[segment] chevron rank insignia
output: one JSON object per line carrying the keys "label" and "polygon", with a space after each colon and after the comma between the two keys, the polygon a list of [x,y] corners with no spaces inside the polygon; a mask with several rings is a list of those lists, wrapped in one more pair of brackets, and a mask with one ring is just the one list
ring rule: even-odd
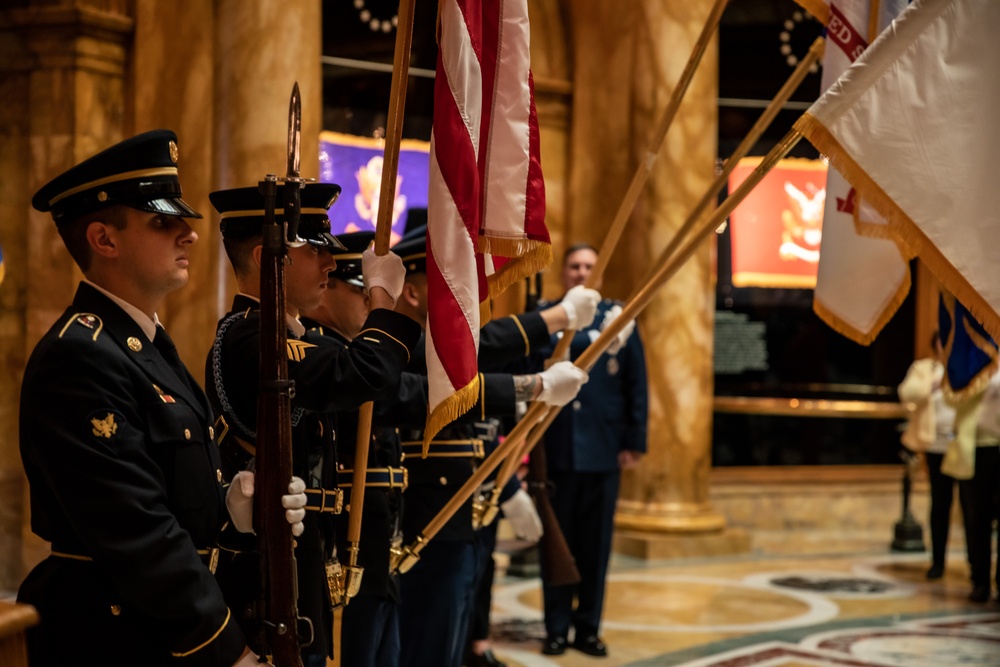
{"label": "chevron rank insignia", "polygon": [[317,347],[316,345],[297,340],[287,340],[287,349],[288,359],[291,361],[298,362],[302,361],[305,357],[308,349]]}

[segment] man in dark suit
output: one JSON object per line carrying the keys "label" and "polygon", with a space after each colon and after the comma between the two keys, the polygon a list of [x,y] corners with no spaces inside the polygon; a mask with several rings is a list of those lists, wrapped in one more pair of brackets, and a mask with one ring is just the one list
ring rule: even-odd
{"label": "man in dark suit", "polygon": [[[552,505],[581,575],[578,586],[543,586],[545,623],[547,636],[541,652],[556,656],[565,652],[570,625],[575,627],[574,648],[597,657],[608,655],[599,633],[607,570],[610,557],[614,511],[618,494],[621,469],[635,467],[646,449],[647,388],[644,353],[639,336],[631,334],[634,325],[630,323],[616,339],[611,349],[600,357],[590,372],[590,379],[573,402],[562,410],[544,437],[549,479],[553,483]],[[561,278],[566,290],[585,283],[597,259],[597,252],[592,246],[582,244],[570,247],[564,256]],[[571,359],[576,359],[597,337],[600,331],[621,309],[611,300],[603,300],[593,324],[577,331],[571,344]],[[539,360],[548,357],[551,349],[540,351]],[[550,308],[553,304],[540,303],[540,308]]]}
{"label": "man in dark suit", "polygon": [[[70,307],[39,342],[29,360],[21,389],[20,448],[29,483],[33,532],[52,543],[52,554],[29,574],[19,590],[19,600],[36,606],[42,622],[28,633],[30,663],[37,667],[80,663],[81,657],[110,666],[187,664],[224,667],[257,664],[213,577],[220,529],[229,518],[218,453],[213,442],[213,414],[206,397],[186,369],[155,314],[167,295],[187,282],[190,247],[198,237],[187,220],[202,217],[182,200],[177,171],[178,149],[174,132],[159,130],[141,134],[109,148],[55,178],[34,195],[32,206],[52,215],[69,252],[85,276]],[[248,512],[238,517],[242,525],[250,520]]]}
{"label": "man in dark suit", "polygon": [[[306,243],[289,249],[285,273],[288,375],[295,383],[292,411],[293,470],[307,482],[306,493],[313,499],[307,507],[305,530],[296,547],[300,614],[312,619],[314,639],[302,652],[306,665],[323,665],[333,654],[332,613],[337,591],[331,596],[329,573],[334,569],[335,526],[332,515],[340,512],[336,450],[336,411],[356,410],[362,403],[394,394],[401,373],[421,332],[415,321],[392,310],[402,285],[403,269],[397,256],[377,257],[369,250],[361,260],[366,268],[365,290],[369,298],[362,335],[345,347],[327,345],[308,332],[296,316],[319,305],[326,289],[329,272],[337,266],[330,251],[344,248],[331,234],[326,211],[341,191],[336,184],[312,183],[303,187],[299,236]],[[227,425],[220,445],[228,473],[247,469],[256,447],[256,422],[259,379],[260,267],[264,213],[264,198],[255,186],[214,192],[209,197],[220,215],[225,249],[235,272],[239,289],[230,312],[220,321],[206,371],[209,396]],[[245,597],[248,585],[256,582],[257,555],[244,551],[224,559],[219,569],[228,600],[244,616],[254,597]],[[283,201],[283,186],[279,186],[276,200]]]}

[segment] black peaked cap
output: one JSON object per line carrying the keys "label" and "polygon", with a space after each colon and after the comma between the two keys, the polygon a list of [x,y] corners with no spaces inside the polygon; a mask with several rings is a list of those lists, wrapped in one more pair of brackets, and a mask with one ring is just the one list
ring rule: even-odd
{"label": "black peaked cap", "polygon": [[111,146],[64,172],[39,189],[32,198],[32,207],[41,212],[50,212],[57,226],[66,223],[93,212],[116,205],[123,205],[144,211],[188,218],[203,217],[182,199],[177,167],[179,152],[176,134],[172,131],[160,129],[142,133]]}

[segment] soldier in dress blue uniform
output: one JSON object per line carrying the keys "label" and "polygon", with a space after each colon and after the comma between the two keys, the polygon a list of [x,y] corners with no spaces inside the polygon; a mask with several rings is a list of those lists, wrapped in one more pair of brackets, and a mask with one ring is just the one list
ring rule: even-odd
{"label": "soldier in dress blue uniform", "polygon": [[[398,576],[389,576],[390,547],[401,541],[400,522],[403,458],[397,429],[421,429],[425,422],[427,411],[427,379],[425,374],[403,372],[397,395],[376,401],[372,429],[373,446],[369,450],[369,484],[375,487],[366,494],[359,561],[364,569],[360,590],[344,610],[342,618],[341,660],[344,665],[387,667],[398,664],[400,655]],[[361,331],[368,305],[362,290],[361,251],[371,244],[375,235],[369,231],[337,236],[347,249],[333,254],[338,266],[333,270],[321,306],[307,313],[302,322],[310,330],[343,349]],[[516,405],[516,385],[528,386],[533,379],[515,377],[505,373],[485,373],[480,375],[484,387],[479,402],[458,421],[469,425],[480,415],[512,415]],[[499,330],[487,335],[492,341],[504,336],[526,342],[531,336],[539,346],[548,343],[548,330],[544,319],[536,313],[526,316],[523,323],[510,318]],[[352,472],[357,418],[356,413],[338,413],[339,457],[345,468],[340,475],[347,479]],[[514,520],[524,519],[522,526],[540,525],[538,518],[522,511]],[[452,449],[463,448],[475,452],[476,448],[469,438],[462,443],[451,443]],[[338,530],[339,550],[343,553],[347,546],[343,530]],[[414,458],[419,458],[419,444],[410,441],[407,446]],[[433,665],[434,656],[421,654],[421,660]],[[422,357],[422,346],[418,344],[413,356]],[[515,482],[510,494],[514,495],[518,488]],[[527,342],[516,344],[523,350]]]}
{"label": "soldier in dress blue uniform", "polygon": [[[574,647],[590,655],[603,656],[608,652],[599,635],[607,569],[611,550],[614,511],[617,499],[621,469],[635,466],[646,449],[647,389],[644,352],[638,335],[630,335],[635,324],[630,323],[617,338],[612,348],[600,357],[590,372],[590,380],[570,406],[563,409],[544,436],[549,478],[553,485],[551,503],[582,578],[577,586],[543,586],[546,635],[542,653],[557,656],[565,651],[570,625],[575,628]],[[597,252],[591,245],[572,245],[563,257],[562,282],[566,290],[585,283],[597,259]],[[571,359],[576,359],[597,337],[600,331],[619,311],[613,301],[603,300],[592,325],[578,330],[571,345]],[[540,350],[539,362],[552,351]],[[540,303],[539,308],[549,308],[554,304]]]}
{"label": "soldier in dress blue uniform", "polygon": [[[420,559],[402,578],[401,643],[404,666],[460,667],[462,662],[479,569],[470,497],[421,552]],[[422,424],[401,432],[409,480],[403,516],[403,537],[409,545],[473,473],[484,455],[482,439],[471,424],[457,424],[444,428],[431,443],[428,457],[421,459]],[[595,291],[581,288],[552,312],[520,315],[492,322],[481,330],[479,358],[480,371],[496,370],[546,344],[549,334],[575,321],[589,325],[599,297]],[[427,322],[426,229],[421,227],[408,232],[392,250],[401,257],[408,274],[396,309],[421,322]],[[573,398],[586,378],[586,374],[565,362],[536,375],[515,376],[515,400],[537,400],[560,405]],[[418,346],[406,370],[421,375],[427,375],[423,344]],[[478,412],[483,417],[501,415]]]}
{"label": "soldier in dress blue uniform", "polygon": [[213,413],[206,397],[184,366],[155,313],[167,295],[187,282],[190,247],[198,237],[187,220],[203,217],[182,200],[177,172],[178,146],[174,132],[160,129],[130,138],[82,162],[39,189],[31,202],[38,211],[50,212],[69,251],[85,276],[71,305],[36,346],[25,371],[20,406],[20,448],[29,483],[33,532],[52,543],[52,554],[29,574],[19,590],[19,600],[37,607],[42,623],[28,632],[30,663],[37,667],[76,664],[82,659],[105,665],[187,665],[224,666],[257,664],[213,577],[217,540],[228,515],[219,456],[213,441]]}
{"label": "soldier in dress blue uniform", "polygon": [[[288,377],[296,383],[292,407],[293,470],[308,481],[306,493],[310,496],[305,531],[296,548],[300,613],[313,621],[314,639],[302,652],[306,664],[324,665],[327,656],[332,657],[332,611],[337,595],[328,588],[328,575],[334,567],[335,526],[332,516],[340,511],[335,440],[338,432],[334,412],[357,409],[362,403],[395,393],[401,372],[420,334],[419,324],[391,310],[402,286],[403,268],[395,256],[376,257],[371,250],[364,254],[369,310],[363,324],[364,334],[346,346],[331,346],[308,333],[296,315],[320,304],[330,272],[336,265],[330,251],[344,248],[330,233],[327,211],[341,190],[336,184],[315,183],[306,185],[301,192],[301,218],[298,234],[307,243],[289,249],[285,273],[288,334]],[[259,360],[259,318],[260,258],[264,209],[263,197],[255,186],[214,192],[209,197],[220,214],[225,249],[234,268],[240,293],[235,298],[231,312],[220,321],[206,371],[209,396],[225,423],[217,427],[223,456],[231,472],[247,468],[255,451]],[[227,594],[246,595],[247,581],[256,582],[257,554],[244,552],[223,560],[220,571]],[[229,601],[244,619],[255,595]],[[279,186],[276,201],[283,201],[283,186]],[[275,212],[279,223],[284,219],[280,208]]]}

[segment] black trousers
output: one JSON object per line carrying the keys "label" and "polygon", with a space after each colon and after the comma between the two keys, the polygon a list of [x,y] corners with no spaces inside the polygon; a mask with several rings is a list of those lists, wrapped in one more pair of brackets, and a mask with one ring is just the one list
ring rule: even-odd
{"label": "black trousers", "polygon": [[575,627],[577,636],[598,634],[603,608],[606,575],[610,559],[614,514],[620,482],[620,471],[598,472],[570,472],[549,470],[549,479],[553,483],[552,506],[581,576],[579,585],[551,586],[543,583],[544,617],[547,634],[551,636],[566,636],[571,625]]}
{"label": "black trousers", "polygon": [[[959,485],[959,481],[941,472],[941,466],[945,454],[927,452],[924,454],[927,467],[930,487],[930,500],[929,521],[932,552],[932,564],[943,568],[945,566],[955,488]],[[960,493],[960,503],[962,511],[963,523],[968,536],[970,528],[968,524],[969,514],[966,508],[968,501],[965,497],[966,493]]]}
{"label": "black trousers", "polygon": [[[989,587],[991,583],[991,565],[993,546],[993,525],[1000,508],[1000,446],[977,446],[975,454],[975,471],[972,479],[960,481],[960,487],[966,492],[964,497],[970,502],[965,506],[968,514],[967,529],[967,542],[973,587]],[[995,578],[1000,587],[1000,575]]]}

